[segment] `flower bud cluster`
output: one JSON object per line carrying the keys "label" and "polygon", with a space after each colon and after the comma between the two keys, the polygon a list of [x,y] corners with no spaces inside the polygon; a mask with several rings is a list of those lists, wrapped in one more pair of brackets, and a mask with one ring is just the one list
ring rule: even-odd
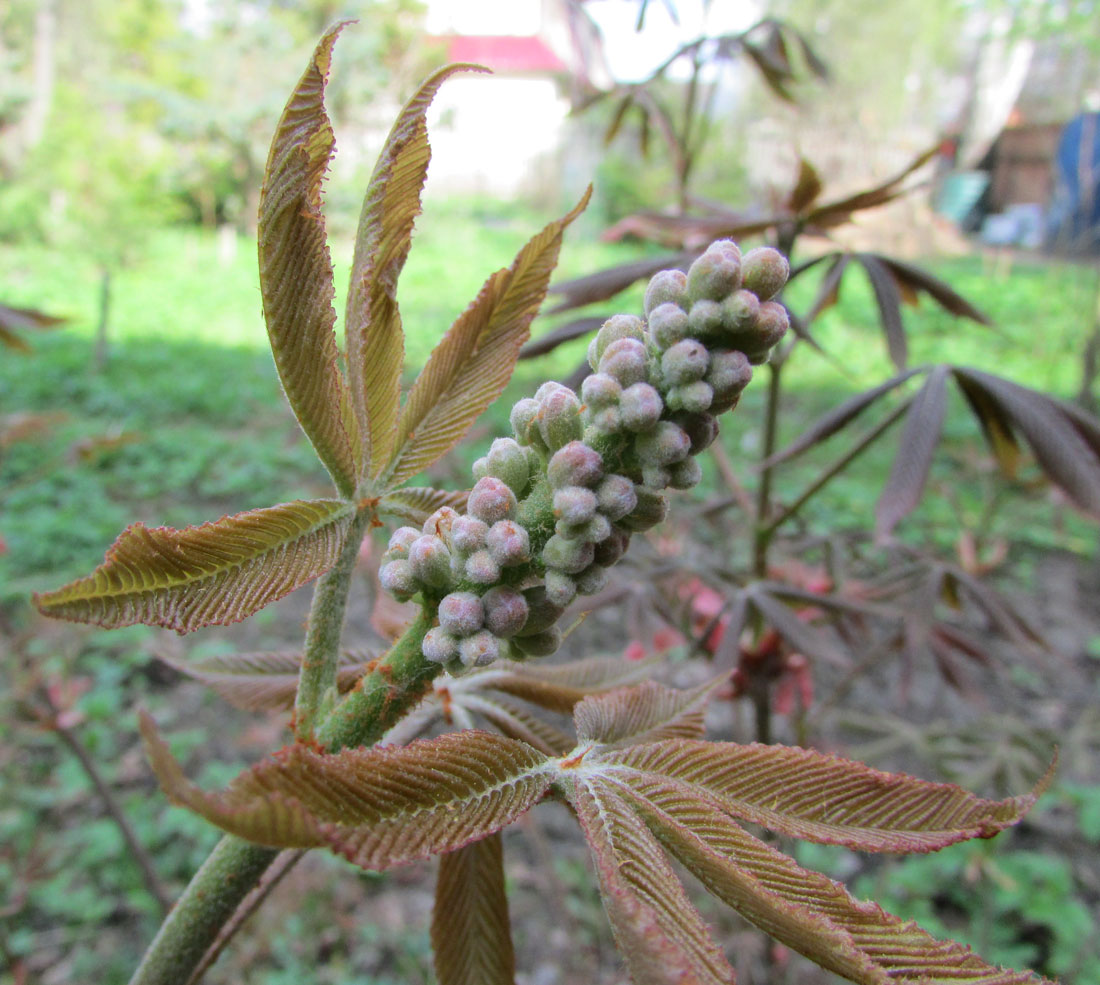
{"label": "flower bud cluster", "polygon": [[729,240],[713,243],[687,271],[665,270],[652,277],[645,294],[646,319],[617,314],[604,324],[588,348],[593,373],[583,381],[580,394],[552,381],[512,407],[513,437],[495,440],[486,456],[473,463],[474,479],[464,516],[445,506],[431,515],[422,528],[400,527],[392,536],[379,573],[383,587],[401,601],[417,597],[437,607],[438,623],[423,639],[423,656],[455,671],[487,664],[504,654],[515,658],[552,654],[562,639],[555,623],[575,596],[596,593],[606,584],[608,569],[624,555],[633,532],[649,529],[667,516],[666,487],[691,488],[702,478],[696,455],[716,440],[718,414],[735,406],[756,365],[762,362],[790,324],[785,308],[772,300],[788,276],[787,261],[776,251],[765,247],[744,254]]}

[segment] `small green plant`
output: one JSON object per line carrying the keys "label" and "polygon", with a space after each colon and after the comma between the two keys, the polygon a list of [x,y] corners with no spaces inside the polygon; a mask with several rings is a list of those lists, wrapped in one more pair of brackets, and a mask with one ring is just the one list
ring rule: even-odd
{"label": "small green plant", "polygon": [[[334,144],[322,98],[339,26],[322,38],[275,131],[261,198],[259,237],[261,287],[271,347],[287,398],[336,488],[332,498],[288,502],[184,529],[129,527],[91,575],[35,599],[46,615],[112,627],[143,623],[185,632],[244,619],[303,584],[318,578],[302,653],[293,659],[245,654],[199,665],[194,674],[253,707],[293,704],[294,741],[213,794],[190,784],[147,714],[141,725],[153,766],[167,794],[227,832],[164,922],[132,981],[143,985],[192,982],[223,948],[250,909],[302,850],[325,847],[372,871],[439,854],[439,877],[431,933],[437,973],[442,985],[506,985],[515,977],[499,831],[547,798],[569,804],[591,849],[604,907],[635,982],[733,982],[733,970],[676,876],[675,859],[714,895],[781,942],[859,984],[962,981],[990,985],[1039,982],[1035,974],[995,969],[962,945],[937,939],[800,865],[742,826],[873,852],[927,852],[964,839],[990,837],[1023,817],[1041,790],[1000,802],[800,748],[704,741],[702,713],[715,683],[677,692],[602,660],[542,669],[523,662],[555,651],[566,605],[599,590],[635,534],[661,523],[669,509],[668,489],[691,489],[702,477],[697,458],[788,326],[787,309],[772,300],[788,278],[787,259],[769,247],[742,253],[730,239],[713,243],[686,271],[661,270],[648,283],[644,314],[608,318],[588,349],[590,370],[579,391],[548,382],[512,408],[513,437],[497,439],[476,465],[469,494],[407,484],[455,445],[506,385],[546,290],[566,228],[588,200],[532,237],[509,268],[492,274],[402,398],[403,336],[395,289],[408,252],[429,158],[425,114],[445,79],[474,66],[446,66],[423,84],[395,122],[368,187],[356,240],[342,352],[334,334],[332,271],[321,210],[321,184]],[[365,533],[385,518],[397,521],[379,572],[385,590],[417,607],[410,624],[386,653],[365,661],[344,653],[342,637],[349,582]],[[438,705],[461,726],[483,717],[496,731],[466,728],[416,740]],[[573,714],[573,734],[546,723],[538,709]]]}

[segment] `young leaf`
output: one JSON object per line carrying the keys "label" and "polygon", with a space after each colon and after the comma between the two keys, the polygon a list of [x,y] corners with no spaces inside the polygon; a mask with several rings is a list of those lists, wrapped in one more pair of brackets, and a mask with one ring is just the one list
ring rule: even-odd
{"label": "young leaf", "polygon": [[576,744],[571,736],[533,714],[518,702],[502,695],[481,693],[463,690],[451,696],[452,717],[456,706],[469,712],[481,715],[505,735],[524,742],[551,756],[565,756]]}
{"label": "young leaf", "polygon": [[899,371],[904,369],[907,359],[907,342],[900,312],[901,296],[898,284],[890,270],[876,255],[867,253],[853,254],[853,258],[863,266],[869,278],[880,314],[881,322],[886,336],[888,349],[892,361]]}
{"label": "young leaf", "polygon": [[634,687],[622,688],[605,695],[584,698],[574,709],[574,719],[579,743],[594,742],[607,746],[638,745],[674,737],[701,738],[703,731],[703,716],[707,699],[716,686],[724,681],[724,677],[687,690],[671,689],[650,680]]}
{"label": "young leaf", "polygon": [[435,94],[446,79],[459,71],[489,71],[478,66],[453,64],[436,71],[420,87],[396,119],[377,162],[366,193],[359,222],[348,294],[345,323],[349,382],[362,445],[360,453],[364,472],[373,477],[388,463],[393,450],[400,404],[400,381],[404,356],[403,333],[397,299],[397,282],[409,253],[414,222],[420,211],[420,196],[426,177],[430,155],[425,116]]}
{"label": "young leaf", "polygon": [[515,965],[502,860],[501,838],[498,832],[441,857],[432,919],[431,934],[435,971],[440,985],[513,985]]}
{"label": "young leaf", "polygon": [[332,127],[322,102],[334,43],[343,25],[337,25],[321,39],[278,124],[270,150],[261,194],[258,228],[259,272],[264,314],[276,366],[291,408],[342,495],[351,496],[356,486],[356,436],[350,438],[346,428],[354,420],[343,412],[350,399],[337,363],[333,276],[321,205],[321,186],[334,146]]}
{"label": "young leaf", "polygon": [[[965,839],[990,837],[1021,819],[1034,803],[1050,775],[1030,794],[999,801],[983,800],[955,785],[931,783],[902,774],[887,774],[858,763],[800,748],[754,744],[744,745],[675,739],[600,754],[599,763],[624,767],[676,781],[696,791],[693,795],[717,803],[730,815],[786,835],[826,844],[839,844],[862,851],[915,853],[933,851]],[[642,779],[629,780],[636,789]]]}
{"label": "young leaf", "polygon": [[809,657],[841,667],[851,666],[851,660],[841,652],[817,629],[804,622],[784,603],[770,593],[765,585],[759,584],[750,588],[746,593],[749,602],[772,628],[797,651]]}
{"label": "young leaf", "polygon": [[[196,661],[175,660],[162,656],[158,658],[178,672],[210,687],[220,696],[234,706],[247,711],[284,711],[292,709],[297,690],[302,656],[300,652],[257,652],[211,657]],[[367,654],[344,652],[338,669],[337,686],[341,694],[349,691],[366,671],[370,658]]]}
{"label": "young leaf", "polygon": [[547,284],[558,257],[564,230],[584,208],[591,194],[590,188],[575,208],[560,219],[549,224],[520,251],[511,267],[490,276],[475,301],[461,314],[432,353],[411,390],[398,425],[399,444],[387,476],[387,484],[393,488],[433,463],[459,441],[471,424],[501,392],[511,376],[520,348],[529,335],[529,327],[546,293]]}
{"label": "young leaf", "polygon": [[635,985],[732,985],[735,974],[709,934],[709,930],[684,891],[660,846],[636,815],[606,783],[576,781],[570,797],[594,859],[604,904],[618,945]]}
{"label": "young leaf", "polygon": [[336,562],[355,512],[353,504],[335,500],[298,501],[224,517],[218,521],[180,530],[165,527],[149,528],[138,522],[125,530],[106,554],[105,561],[88,576],[49,593],[35,594],[34,603],[44,615],[113,628],[140,623],[173,629],[183,634],[208,625],[238,622],[330,569]]}
{"label": "young leaf", "polygon": [[945,283],[922,269],[891,257],[879,256],[879,258],[890,270],[899,283],[915,291],[923,291],[927,293],[948,312],[960,317],[965,317],[984,325],[993,324],[988,317]]}
{"label": "young leaf", "polygon": [[946,382],[948,367],[940,365],[933,368],[923,386],[916,395],[909,410],[889,477],[876,505],[876,532],[879,537],[888,536],[900,521],[915,508],[920,499],[927,481],[933,455],[941,434],[946,404]]}
{"label": "young leaf", "polygon": [[546,792],[551,780],[547,757],[523,743],[489,732],[452,733],[402,746],[346,749],[330,755],[296,743],[237,777],[224,792],[208,794],[189,783],[147,714],[142,714],[141,729],[152,766],[169,798],[231,834],[272,847],[327,847],[363,868],[380,870],[458,848],[498,830],[529,809]]}
{"label": "young leaf", "polygon": [[641,788],[629,787],[623,792],[664,846],[717,897],[773,937],[820,965],[861,985],[920,985],[939,981],[965,982],[969,985],[1036,985],[1041,980],[1035,975],[992,968],[961,944],[936,940],[913,923],[883,912],[876,904],[855,901],[842,885],[811,871],[746,832],[712,805],[686,795],[677,784],[655,781]]}
{"label": "young leaf", "polygon": [[586,658],[566,663],[550,665],[530,663],[510,665],[506,671],[487,670],[486,674],[494,674],[491,687],[551,711],[571,713],[575,705],[585,697],[644,681],[651,671],[651,663],[645,661],[631,662],[616,658]]}
{"label": "young leaf", "polygon": [[406,523],[421,526],[432,513],[445,506],[450,507],[460,512],[464,510],[468,491],[451,491],[439,490],[429,487],[405,487],[387,493],[381,497],[378,503],[378,512],[382,515],[393,517]]}

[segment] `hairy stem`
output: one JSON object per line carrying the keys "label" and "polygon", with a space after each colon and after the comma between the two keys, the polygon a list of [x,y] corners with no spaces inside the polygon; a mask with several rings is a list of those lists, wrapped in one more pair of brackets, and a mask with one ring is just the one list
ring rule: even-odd
{"label": "hairy stem", "polygon": [[[761,472],[757,493],[753,554],[753,573],[758,578],[766,577],[768,552],[772,532],[768,522],[771,509],[771,495],[774,467],[766,464]],[[769,362],[767,366],[769,371],[769,378],[765,409],[762,459],[766,462],[775,453],[781,392],[781,364]]]}
{"label": "hairy stem", "polygon": [[340,646],[350,582],[365,529],[373,515],[370,510],[363,510],[356,517],[348,531],[344,546],[336,565],[319,579],[313,596],[295,705],[295,734],[299,741],[312,742],[317,723],[335,704],[337,691],[336,682]]}

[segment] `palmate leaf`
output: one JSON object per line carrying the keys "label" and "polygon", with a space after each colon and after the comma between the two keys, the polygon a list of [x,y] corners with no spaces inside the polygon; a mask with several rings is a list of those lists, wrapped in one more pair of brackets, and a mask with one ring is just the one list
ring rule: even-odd
{"label": "palmate leaf", "polygon": [[992,968],[961,944],[936,940],[915,924],[886,913],[874,903],[856,901],[842,885],[807,869],[743,830],[714,805],[688,795],[674,783],[660,782],[626,785],[622,793],[652,829],[664,847],[715,895],[771,936],[826,968],[862,985],[917,985],[945,981],[984,985],[1035,985],[1037,975]]}
{"label": "palmate leaf", "polygon": [[560,219],[549,224],[521,250],[510,267],[490,276],[472,304],[461,314],[432,353],[412,387],[399,419],[397,450],[384,478],[391,488],[428,467],[461,440],[471,424],[501,392],[509,380],[520,348],[529,336],[529,326],[545,296],[549,277],[556,263],[564,230],[588,203],[590,188],[575,208]]}
{"label": "palmate leaf", "polygon": [[338,353],[334,330],[335,320],[333,274],[321,206],[321,185],[334,148],[333,131],[322,102],[334,43],[343,26],[337,25],[322,38],[284,110],[271,144],[261,195],[258,226],[259,275],[263,308],[273,355],[283,388],[297,418],[342,495],[351,496],[356,486],[358,436],[347,433],[355,420],[346,412],[351,400],[338,365]]}
{"label": "palmate leaf", "polygon": [[[206,685],[231,704],[246,711],[286,711],[293,707],[298,686],[302,652],[258,652],[216,656],[194,661],[177,660],[162,656],[158,658],[181,674]],[[348,692],[365,673],[371,657],[365,652],[344,652],[341,657],[337,672],[337,688],[340,693]]]}
{"label": "palmate leaf", "polygon": [[701,738],[703,731],[703,714],[709,694],[724,681],[725,676],[688,690],[674,690],[651,681],[629,688],[624,688],[609,694],[585,698],[574,708],[574,718],[579,743],[594,742],[604,746],[636,746],[673,737]]}
{"label": "palmate leaf", "polygon": [[732,985],[734,974],[695,907],[691,904],[661,847],[645,825],[608,784],[577,779],[570,798],[594,858],[602,896],[611,926],[635,985]]}
{"label": "palmate leaf", "polygon": [[498,832],[441,857],[432,919],[431,934],[435,970],[439,985],[513,985],[515,968],[504,876],[501,840]]}
{"label": "palmate leaf", "polygon": [[521,742],[488,732],[452,733],[398,747],[348,749],[330,755],[296,743],[237,777],[225,791],[209,795],[188,782],[147,714],[142,716],[141,729],[153,767],[162,786],[175,803],[186,806],[227,832],[271,847],[302,848],[325,846],[363,868],[380,870],[458,848],[499,830],[541,798],[551,782],[550,762],[543,754]]}
{"label": "palmate leaf", "polygon": [[397,282],[409,253],[414,222],[420,211],[420,197],[427,173],[430,156],[425,115],[436,93],[446,79],[459,71],[489,71],[478,66],[454,64],[444,67],[428,78],[404,107],[393,126],[377,162],[366,192],[359,222],[348,293],[345,323],[349,382],[362,445],[360,453],[364,474],[374,476],[389,462],[394,446],[400,402],[400,382],[404,357],[403,333],[397,299]]}
{"label": "palmate leaf", "polygon": [[460,512],[464,510],[468,493],[466,490],[456,491],[439,490],[431,487],[404,487],[385,494],[378,500],[378,512],[383,515],[392,517],[416,526],[421,526],[432,513],[445,506]]}
{"label": "palmate leaf", "polygon": [[182,634],[205,626],[238,622],[328,570],[335,564],[356,511],[354,505],[336,500],[297,501],[229,516],[218,521],[180,530],[165,527],[149,528],[138,522],[125,530],[106,554],[105,561],[90,575],[51,592],[34,595],[35,606],[45,615],[112,628],[140,623],[173,629]]}
{"label": "palmate leaf", "polygon": [[600,755],[600,762],[674,780],[698,790],[701,797],[719,802],[730,815],[786,835],[825,844],[839,844],[860,851],[916,853],[933,851],[966,839],[990,837],[1019,821],[1035,802],[1040,791],[1001,801],[983,800],[954,785],[930,783],[901,774],[887,774],[858,763],[800,748],[753,744],[711,743],[681,739],[672,739],[624,750],[611,750]]}

